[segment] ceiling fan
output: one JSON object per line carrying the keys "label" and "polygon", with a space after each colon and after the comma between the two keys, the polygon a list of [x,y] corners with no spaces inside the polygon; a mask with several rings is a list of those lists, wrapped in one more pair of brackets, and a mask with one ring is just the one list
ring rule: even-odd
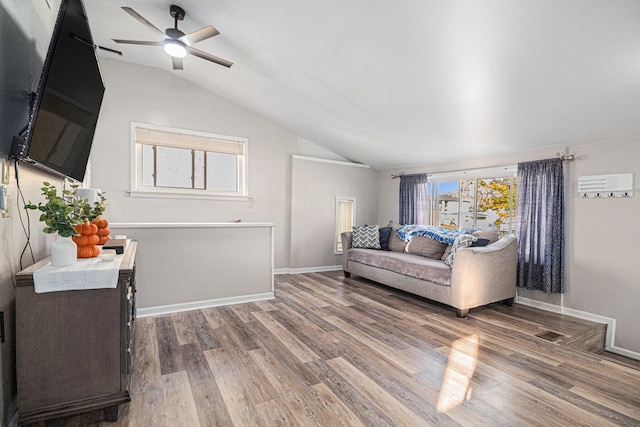
{"label": "ceiling fan", "polygon": [[183,70],[183,58],[188,54],[210,61],[229,68],[234,63],[192,47],[192,45],[198,42],[220,34],[214,27],[210,25],[193,32],[186,34],[178,29],[178,21],[184,20],[185,12],[181,7],[174,5],[170,5],[170,14],[174,21],[174,28],[168,28],[163,32],[130,7],[122,7],[123,10],[152,31],[163,37],[162,41],[144,41],[113,39],[115,43],[155,46],[163,46],[166,53],[172,57],[173,70]]}

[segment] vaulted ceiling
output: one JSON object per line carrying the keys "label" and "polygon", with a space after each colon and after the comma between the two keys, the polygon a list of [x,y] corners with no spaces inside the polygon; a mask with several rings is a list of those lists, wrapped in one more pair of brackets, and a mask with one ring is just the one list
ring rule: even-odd
{"label": "vaulted ceiling", "polygon": [[179,28],[187,33],[210,24],[220,31],[219,35],[194,46],[235,63],[230,69],[191,56],[184,59],[184,71],[172,71],[170,58],[158,47],[115,44],[111,39],[157,40],[156,35],[119,8],[128,5],[162,30],[174,25],[169,13],[170,1],[158,0],[116,1],[84,0],[96,44],[124,52],[122,58],[101,50],[101,56],[163,69],[268,117],[309,140],[347,158],[382,169],[447,162],[556,145],[574,145],[640,136],[640,0],[320,0],[175,0],[187,13]]}

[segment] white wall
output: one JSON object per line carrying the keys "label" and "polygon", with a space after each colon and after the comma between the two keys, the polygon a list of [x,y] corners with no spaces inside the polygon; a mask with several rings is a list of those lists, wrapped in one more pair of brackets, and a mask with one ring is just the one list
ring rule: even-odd
{"label": "white wall", "polygon": [[[297,136],[284,128],[242,107],[175,76],[172,71],[165,71],[128,63],[101,59],[101,63],[106,89],[91,156],[92,174],[92,186],[106,192],[108,205],[105,217],[114,222],[227,222],[240,219],[244,222],[275,222],[275,267],[287,267],[289,233],[290,195],[288,190],[290,179],[290,155],[296,151]],[[153,124],[248,138],[248,182],[251,201],[228,201],[129,197],[131,166],[130,121],[135,121]]]}
{"label": "white wall", "polygon": [[334,254],[335,215],[335,196],[356,198],[356,225],[376,223],[377,196],[376,171],[371,169],[343,162],[328,162],[294,156],[292,166],[292,204],[290,269],[342,265],[341,256]]}
{"label": "white wall", "polygon": [[[640,185],[640,138],[621,141],[568,147],[566,152],[575,154],[576,158],[573,162],[565,162],[566,192],[566,293],[562,295],[518,289],[518,296],[535,300],[545,303],[616,319],[615,346],[636,353],[640,353],[640,335],[637,328],[640,323],[640,285],[637,266],[640,255],[640,245],[636,239],[640,231],[640,194],[636,189],[633,199],[580,199],[577,193],[577,184],[579,176],[634,172],[635,189]],[[553,146],[546,149],[517,153],[471,161],[410,168],[404,169],[406,173],[426,172],[431,173],[507,165],[519,162],[555,157],[558,151],[563,151],[565,147]],[[391,170],[378,173],[379,200],[378,211],[379,222],[398,217],[398,200],[399,180],[392,180],[389,175],[399,173],[404,170]]]}
{"label": "white wall", "polygon": [[[564,298],[564,306],[613,318],[617,321],[615,346],[640,353],[640,309],[640,271],[638,267],[640,258],[640,214],[640,137],[624,141],[577,146],[572,149],[577,159],[570,163],[567,200],[568,258],[568,291]],[[617,199],[583,199],[578,196],[577,185],[579,176],[624,173],[634,173],[634,198]]]}
{"label": "white wall", "polygon": [[136,266],[136,283],[137,291],[136,304],[138,315],[153,315],[219,305],[273,298],[273,225],[266,223],[214,223],[190,224],[112,224],[111,229],[112,234],[124,234],[130,239],[137,241]]}

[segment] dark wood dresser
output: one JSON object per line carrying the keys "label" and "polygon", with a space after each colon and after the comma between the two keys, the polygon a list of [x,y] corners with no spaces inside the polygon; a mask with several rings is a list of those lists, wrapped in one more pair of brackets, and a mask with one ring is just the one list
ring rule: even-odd
{"label": "dark wood dresser", "polygon": [[30,424],[103,408],[107,421],[117,421],[121,405],[131,400],[130,391],[134,335],[135,305],[135,265],[136,241],[130,241],[126,247],[120,267],[117,288],[76,290],[42,293],[34,293],[33,273],[47,263],[49,259],[43,260],[16,274],[16,357],[19,424]]}

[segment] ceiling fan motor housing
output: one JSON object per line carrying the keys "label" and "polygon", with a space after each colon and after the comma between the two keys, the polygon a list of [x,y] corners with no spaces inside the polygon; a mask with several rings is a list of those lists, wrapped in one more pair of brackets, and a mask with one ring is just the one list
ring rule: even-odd
{"label": "ceiling fan motor housing", "polygon": [[167,28],[165,32],[168,37],[173,39],[177,39],[185,35],[185,33],[176,28]]}

